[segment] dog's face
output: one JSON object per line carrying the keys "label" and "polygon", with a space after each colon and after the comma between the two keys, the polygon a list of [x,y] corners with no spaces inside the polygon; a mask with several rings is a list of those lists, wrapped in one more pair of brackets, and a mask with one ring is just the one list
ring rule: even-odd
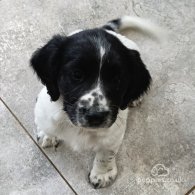
{"label": "dog's face", "polygon": [[145,92],[149,86],[151,77],[141,60],[138,52],[133,50],[128,49],[115,37],[103,30],[99,29],[95,29],[93,30],[83,31],[68,37],[56,36],[42,48],[36,51],[31,60],[31,64],[43,83],[45,84],[51,97],[52,101],[56,101],[60,96],[63,98],[64,108],[73,124],[88,128],[108,128],[115,122],[117,115],[119,109],[125,109],[130,101],[135,100]]}

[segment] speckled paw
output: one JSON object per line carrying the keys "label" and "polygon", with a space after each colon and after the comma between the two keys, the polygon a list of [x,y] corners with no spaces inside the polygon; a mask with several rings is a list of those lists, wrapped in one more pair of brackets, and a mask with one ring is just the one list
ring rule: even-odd
{"label": "speckled paw", "polygon": [[112,169],[107,171],[106,173],[96,173],[96,172],[92,170],[89,174],[88,176],[89,180],[89,181],[95,189],[100,188],[102,188],[108,186],[113,183],[113,182],[116,178],[117,174],[117,169],[116,167]]}
{"label": "speckled paw", "polygon": [[51,137],[45,134],[44,132],[40,131],[37,135],[37,141],[41,146],[43,148],[53,147],[57,148],[58,144],[59,144],[59,140],[55,137]]}

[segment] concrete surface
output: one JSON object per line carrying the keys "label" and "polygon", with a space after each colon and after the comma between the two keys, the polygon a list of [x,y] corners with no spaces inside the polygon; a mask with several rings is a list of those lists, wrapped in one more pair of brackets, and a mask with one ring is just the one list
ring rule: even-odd
{"label": "concrete surface", "polygon": [[0,129],[1,127],[0,136],[0,194],[4,195],[11,194],[9,195],[43,194],[47,194],[51,195],[56,194],[63,194],[72,195],[74,194],[47,159],[29,137],[25,133],[21,127],[8,110],[3,104],[4,103],[0,102],[0,122],[1,120]]}
{"label": "concrete surface", "polygon": [[[119,195],[137,195],[177,195],[184,194],[195,185],[195,78],[195,38],[195,1],[191,0],[186,1],[138,0],[111,0],[83,0],[79,1],[73,0],[46,0],[19,0],[15,1],[7,0],[0,0],[0,95],[2,99],[0,115],[1,119],[0,142],[0,194],[58,194],[62,195],[73,194],[86,195],[90,194],[97,195],[104,194]],[[104,189],[95,190],[87,183],[87,174],[91,167],[93,156],[89,153],[78,154],[73,152],[63,144],[56,152],[52,148],[44,151],[53,163],[51,163],[24,130],[24,128],[34,137],[33,109],[36,95],[42,87],[29,67],[29,59],[33,51],[42,45],[55,33],[68,33],[75,29],[93,27],[104,24],[108,20],[123,15],[136,15],[147,18],[165,27],[171,32],[171,36],[165,44],[161,45],[138,33],[130,32],[126,35],[137,42],[141,49],[144,61],[153,76],[153,87],[141,106],[130,110],[128,129],[123,143],[119,152],[118,159],[119,174],[114,185]],[[14,119],[14,115],[19,119],[20,123]],[[68,181],[71,187],[67,186]],[[9,107],[9,111],[5,106]]]}

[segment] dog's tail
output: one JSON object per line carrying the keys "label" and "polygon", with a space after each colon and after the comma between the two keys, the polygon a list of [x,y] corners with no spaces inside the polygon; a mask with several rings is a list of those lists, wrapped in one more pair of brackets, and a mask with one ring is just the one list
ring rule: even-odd
{"label": "dog's tail", "polygon": [[138,30],[146,34],[150,35],[159,40],[165,39],[166,33],[163,29],[147,20],[138,17],[128,16],[123,16],[123,17],[113,20],[109,21],[107,24],[102,27],[107,30],[111,30],[117,32],[121,31],[122,30],[129,29],[133,29]]}

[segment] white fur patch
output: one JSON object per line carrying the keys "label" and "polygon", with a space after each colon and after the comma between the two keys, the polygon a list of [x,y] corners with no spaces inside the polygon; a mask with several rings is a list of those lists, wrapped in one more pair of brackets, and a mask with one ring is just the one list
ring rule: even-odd
{"label": "white fur patch", "polygon": [[101,45],[100,50],[100,52],[101,62],[106,51],[105,48],[104,49]]}
{"label": "white fur patch", "polygon": [[108,103],[100,87],[99,82],[97,86],[96,87],[96,88],[93,89],[86,94],[81,97],[80,100],[81,101],[83,100],[89,102],[89,106],[91,107],[93,106],[95,101],[97,101],[99,110],[102,111],[107,111],[109,110]]}
{"label": "white fur patch", "polygon": [[100,72],[102,67],[103,59],[104,56],[106,52],[105,48],[102,46],[100,46],[100,66],[99,71],[98,82],[100,82]]}
{"label": "white fur patch", "polygon": [[67,36],[70,36],[80,32],[84,30],[81,29],[77,29],[79,30],[76,30],[68,34]]}
{"label": "white fur patch", "polygon": [[124,36],[115,32],[108,30],[106,30],[106,32],[114,36],[120,40],[123,45],[129,49],[135,50],[139,52],[140,52],[140,50],[136,43]]}

